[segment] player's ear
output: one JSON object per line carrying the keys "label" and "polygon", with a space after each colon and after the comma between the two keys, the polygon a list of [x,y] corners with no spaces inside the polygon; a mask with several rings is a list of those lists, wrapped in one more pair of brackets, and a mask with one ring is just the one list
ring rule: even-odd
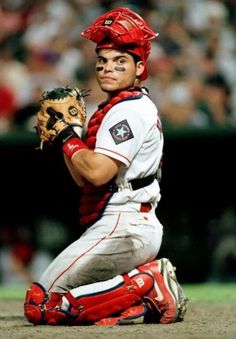
{"label": "player's ear", "polygon": [[136,76],[139,77],[140,77],[142,73],[143,73],[145,68],[144,64],[142,60],[141,60],[137,62],[136,65]]}

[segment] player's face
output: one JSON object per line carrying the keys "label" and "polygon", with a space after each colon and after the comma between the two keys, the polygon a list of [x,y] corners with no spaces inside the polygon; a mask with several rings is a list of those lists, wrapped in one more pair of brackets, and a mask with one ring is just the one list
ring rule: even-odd
{"label": "player's face", "polygon": [[102,90],[109,93],[119,91],[123,89],[128,88],[134,85],[137,77],[141,75],[144,69],[144,66],[142,61],[135,62],[133,58],[130,54],[118,50],[110,49],[101,49],[98,53],[96,64],[96,75],[98,83]]}

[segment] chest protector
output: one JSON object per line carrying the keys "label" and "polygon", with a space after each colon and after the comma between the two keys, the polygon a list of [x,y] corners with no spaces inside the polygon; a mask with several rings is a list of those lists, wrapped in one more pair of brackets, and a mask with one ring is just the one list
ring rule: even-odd
{"label": "chest protector", "polygon": [[[85,180],[82,189],[82,195],[81,195],[79,212],[80,216],[80,224],[86,227],[90,226],[100,219],[110,199],[113,194],[113,190],[111,188],[114,183],[114,178],[111,181],[105,184],[98,187],[94,186],[89,182]],[[94,113],[90,120],[88,125],[87,134],[84,142],[90,150],[94,150],[96,142],[96,136],[102,122],[105,116],[110,109],[116,104],[122,101],[141,98],[143,94],[139,88],[129,89],[129,91],[123,91],[119,93],[116,97],[114,97],[108,102],[99,106],[98,110]]]}

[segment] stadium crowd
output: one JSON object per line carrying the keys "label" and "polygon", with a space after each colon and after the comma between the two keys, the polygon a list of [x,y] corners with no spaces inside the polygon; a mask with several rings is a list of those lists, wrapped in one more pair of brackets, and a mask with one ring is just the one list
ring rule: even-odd
{"label": "stadium crowd", "polygon": [[80,32],[101,13],[116,7],[129,7],[141,14],[155,31],[160,33],[158,39],[152,41],[153,48],[148,64],[150,76],[144,84],[148,89],[160,112],[164,125],[168,127],[206,127],[215,125],[234,126],[236,122],[236,0],[147,0],[131,1],[89,0],[14,0],[10,1],[2,0],[0,6],[0,66],[1,70],[0,85],[0,133],[5,133],[17,129],[31,130],[35,124],[35,114],[42,91],[61,85],[74,85],[86,89],[92,89],[91,94],[87,97],[88,115],[94,111],[95,105],[104,98],[94,79],[94,56],[92,43],[80,37]]}

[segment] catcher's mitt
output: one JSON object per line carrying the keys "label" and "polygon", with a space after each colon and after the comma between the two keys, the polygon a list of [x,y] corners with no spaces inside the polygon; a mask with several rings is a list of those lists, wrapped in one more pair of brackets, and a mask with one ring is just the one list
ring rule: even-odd
{"label": "catcher's mitt", "polygon": [[62,143],[74,136],[81,137],[86,117],[86,105],[84,99],[84,97],[88,95],[88,91],[67,87],[59,87],[49,91],[44,92],[40,101],[41,104],[40,109],[37,114],[37,132],[41,140],[40,149],[42,149],[44,143],[51,145],[56,141],[62,141]]}

